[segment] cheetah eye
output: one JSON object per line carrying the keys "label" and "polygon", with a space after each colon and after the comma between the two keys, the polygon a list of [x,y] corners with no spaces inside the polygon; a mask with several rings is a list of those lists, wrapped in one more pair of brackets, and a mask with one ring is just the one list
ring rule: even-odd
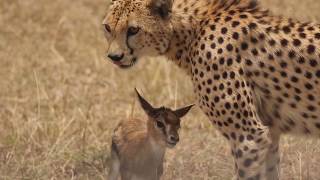
{"label": "cheetah eye", "polygon": [[104,24],[104,30],[109,33],[111,33],[111,28],[108,24]]}
{"label": "cheetah eye", "polygon": [[134,27],[132,26],[128,28],[128,33],[127,31],[128,35],[129,36],[130,36],[134,35],[138,33],[140,29],[139,27]]}
{"label": "cheetah eye", "polygon": [[164,124],[162,122],[158,121],[156,121],[156,127],[160,129],[164,128]]}

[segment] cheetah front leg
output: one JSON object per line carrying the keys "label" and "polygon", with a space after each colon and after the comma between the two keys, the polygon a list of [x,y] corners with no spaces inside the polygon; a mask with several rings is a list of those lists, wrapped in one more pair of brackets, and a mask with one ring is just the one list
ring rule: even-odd
{"label": "cheetah front leg", "polygon": [[254,84],[254,87],[258,87],[253,89],[254,95],[254,103],[257,110],[257,113],[263,125],[267,126],[269,128],[271,143],[270,147],[268,149],[265,166],[266,168],[266,179],[271,180],[278,180],[280,175],[280,171],[279,166],[280,161],[279,148],[280,132],[276,131],[272,128],[272,118],[268,113],[268,111],[266,111],[266,105],[267,107],[266,101],[262,98],[261,91],[262,88],[260,87],[256,84]]}
{"label": "cheetah front leg", "polygon": [[[278,160],[277,156],[274,156],[275,151],[274,147],[277,147],[277,143],[273,144],[268,127],[262,125],[260,121],[256,118],[254,116],[255,113],[246,113],[252,111],[250,110],[239,109],[239,111],[234,113],[236,117],[232,118],[232,114],[227,115],[226,118],[224,116],[222,119],[218,118],[212,121],[218,125],[220,124],[225,125],[228,127],[223,126],[219,127],[220,132],[228,139],[231,146],[232,153],[235,163],[236,178],[233,179],[242,180],[272,180],[276,179],[272,171],[267,173],[267,166],[277,168],[277,164],[275,160]],[[227,102],[228,105],[231,102]],[[242,112],[242,116],[240,112]]]}
{"label": "cheetah front leg", "polygon": [[[236,179],[241,180],[270,180],[266,172],[270,147],[272,147],[272,137],[271,139],[269,128],[263,124],[258,115],[256,107],[253,103],[253,99],[251,87],[242,82],[243,86],[237,89],[237,91],[229,93],[231,96],[224,96],[224,92],[216,92],[212,98],[214,103],[210,103],[215,106],[207,109],[200,100],[200,105],[203,110],[207,110],[207,113],[212,121],[217,126],[219,130],[229,141],[234,159],[235,163]],[[227,87],[228,83],[224,81],[222,82],[216,82],[221,86]]]}
{"label": "cheetah front leg", "polygon": [[[241,135],[235,140],[231,140],[232,152],[235,162],[236,179],[243,180],[241,179],[250,180],[270,180],[266,172],[266,167],[269,149],[271,142],[267,135],[268,132],[259,131],[260,135],[257,134],[253,136],[253,134]],[[238,142],[243,141],[240,143]]]}
{"label": "cheetah front leg", "polygon": [[280,138],[280,134],[272,132],[270,133],[272,142],[268,150],[266,161],[266,176],[268,180],[278,180],[280,176],[280,166],[279,168],[280,162],[279,144]]}
{"label": "cheetah front leg", "polygon": [[[266,132],[261,134],[263,136],[257,137],[258,136],[253,137],[254,139],[252,144],[250,141],[245,142],[241,144],[234,144],[232,151],[233,155],[235,159],[235,166],[237,178],[235,179],[258,180],[278,180],[280,176],[279,165],[280,161],[279,146],[280,135],[274,135]],[[249,134],[249,140],[251,138]]]}

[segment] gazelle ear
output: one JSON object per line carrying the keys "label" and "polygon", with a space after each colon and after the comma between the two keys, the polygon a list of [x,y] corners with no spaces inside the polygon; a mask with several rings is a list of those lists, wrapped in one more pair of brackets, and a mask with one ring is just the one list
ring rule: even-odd
{"label": "gazelle ear", "polygon": [[151,104],[144,99],[139,93],[135,87],[135,91],[138,97],[139,102],[144,111],[148,114],[146,115],[152,116],[154,111],[154,109]]}
{"label": "gazelle ear", "polygon": [[195,104],[193,104],[182,108],[180,108],[174,111],[175,115],[180,118],[181,118],[186,115],[189,111],[194,105]]}
{"label": "gazelle ear", "polygon": [[151,0],[151,12],[154,14],[158,15],[163,19],[167,19],[172,11],[173,0]]}

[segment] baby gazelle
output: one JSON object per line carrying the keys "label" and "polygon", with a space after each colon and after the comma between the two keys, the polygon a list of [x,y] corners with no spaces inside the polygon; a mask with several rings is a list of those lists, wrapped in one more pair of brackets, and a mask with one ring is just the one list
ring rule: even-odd
{"label": "baby gazelle", "polygon": [[163,163],[166,147],[173,148],[178,143],[179,139],[178,131],[180,127],[180,118],[186,115],[193,105],[174,110],[165,107],[155,108],[146,101],[136,90],[137,95],[141,106],[147,115],[149,119],[129,119],[121,122],[115,130],[112,138],[111,157],[111,166],[108,180],[117,180],[120,175],[122,180],[159,180],[163,172]]}

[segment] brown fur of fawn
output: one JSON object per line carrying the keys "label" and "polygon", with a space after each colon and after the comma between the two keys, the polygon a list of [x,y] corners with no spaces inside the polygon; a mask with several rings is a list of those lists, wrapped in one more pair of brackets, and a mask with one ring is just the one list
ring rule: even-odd
{"label": "brown fur of fawn", "polygon": [[186,115],[193,105],[188,106],[175,110],[165,107],[155,108],[144,99],[136,90],[137,95],[141,106],[147,115],[149,119],[136,119],[130,118],[123,121],[119,124],[115,130],[112,138],[111,157],[111,166],[108,180],[118,180],[119,176],[123,180],[159,180],[163,172],[163,164],[165,152],[167,147],[172,148],[178,143],[179,139],[178,131],[180,127],[181,118]]}

